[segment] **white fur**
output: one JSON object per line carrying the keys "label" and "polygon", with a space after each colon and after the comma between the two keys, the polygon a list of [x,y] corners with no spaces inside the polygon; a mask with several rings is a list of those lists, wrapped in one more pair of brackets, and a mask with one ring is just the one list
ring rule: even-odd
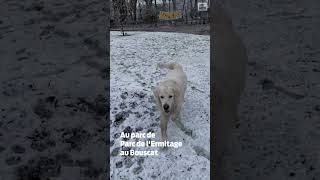
{"label": "white fur", "polygon": [[[167,64],[158,64],[158,68],[165,68],[170,69],[166,76],[164,80],[159,84],[157,88],[153,91],[157,106],[160,112],[160,118],[161,138],[162,142],[167,140],[167,135],[166,130],[168,121],[171,116],[173,120],[178,121],[180,120],[180,115],[182,104],[183,106],[185,92],[187,87],[187,77],[181,65],[176,63],[171,63]],[[167,106],[167,109],[163,108]]]}

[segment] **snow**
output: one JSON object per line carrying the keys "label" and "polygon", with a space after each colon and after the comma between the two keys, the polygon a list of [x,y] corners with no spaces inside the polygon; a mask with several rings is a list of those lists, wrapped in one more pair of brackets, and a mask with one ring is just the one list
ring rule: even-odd
{"label": "snow", "polygon": [[[111,32],[111,65],[110,90],[111,110],[110,114],[111,122],[110,126],[111,154],[111,179],[209,179],[210,173],[210,164],[209,160],[210,144],[210,59],[210,37],[206,35],[196,35],[180,33],[152,32],[128,32],[128,36],[121,36],[121,32]],[[160,62],[162,63],[171,62],[177,62],[181,64],[188,77],[189,82],[182,111],[182,123],[188,131],[192,130],[192,134],[188,133],[180,128],[171,120],[168,124],[168,128],[167,132],[169,141],[182,141],[182,147],[162,149],[147,147],[131,148],[138,150],[159,150],[159,156],[143,156],[125,157],[117,155],[120,145],[121,138],[120,133],[124,131],[129,132],[154,132],[156,135],[155,141],[160,141],[159,113],[156,108],[153,97],[152,89],[161,81],[167,71],[163,69],[157,69],[156,64]],[[133,139],[127,141],[137,141]]]}

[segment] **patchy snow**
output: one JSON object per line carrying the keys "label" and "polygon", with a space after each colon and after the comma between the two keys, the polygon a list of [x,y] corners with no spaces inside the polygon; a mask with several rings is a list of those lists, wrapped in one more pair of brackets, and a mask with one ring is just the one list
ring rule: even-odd
{"label": "patchy snow", "polygon": [[[111,112],[110,116],[111,120],[110,130],[111,150],[111,179],[157,179],[161,180],[170,179],[209,179],[210,173],[210,164],[209,160],[210,144],[210,103],[209,99],[210,95],[210,36],[176,33],[154,32],[128,32],[129,36],[120,36],[121,32],[111,32],[111,91],[110,95],[111,103]],[[183,147],[162,149],[149,147],[135,148],[137,150],[159,150],[159,156],[145,156],[123,157],[118,155],[119,150],[126,148],[120,146],[121,139],[120,132],[155,132],[156,136],[155,141],[160,141],[159,113],[156,108],[153,97],[152,89],[161,81],[168,70],[162,69],[157,69],[156,64],[160,62],[162,63],[169,62],[178,62],[183,66],[188,78],[189,82],[182,111],[182,123],[188,131],[184,131],[171,121],[168,124],[168,128],[167,132],[169,141],[181,141]],[[134,139],[128,141],[136,141]],[[192,131],[192,134],[187,132]]]}

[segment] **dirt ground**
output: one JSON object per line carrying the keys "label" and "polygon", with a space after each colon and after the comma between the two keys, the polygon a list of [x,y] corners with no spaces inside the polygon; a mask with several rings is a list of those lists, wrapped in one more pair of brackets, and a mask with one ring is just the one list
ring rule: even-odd
{"label": "dirt ground", "polygon": [[[158,24],[157,26],[154,24],[150,25],[132,25],[124,27],[125,31],[139,31],[158,32],[177,32],[193,34],[204,35],[209,35],[210,33],[210,28],[208,24],[190,24],[164,25]],[[117,28],[113,28],[110,30],[114,31],[118,31],[121,29]]]}
{"label": "dirt ground", "polygon": [[106,9],[104,1],[82,1],[75,4],[70,1],[59,0],[55,1],[9,1],[3,0],[0,9],[1,14],[0,21],[0,83],[1,87],[0,100],[0,180],[21,180],[66,179],[70,180],[99,179],[106,179],[107,159],[108,152],[106,131],[107,127],[106,118],[108,114],[107,104],[108,100],[106,91],[107,77],[107,52],[105,15]]}
{"label": "dirt ground", "polygon": [[234,132],[237,138],[236,147],[240,150],[234,155],[239,159],[239,163],[229,161],[235,163],[225,172],[233,179],[241,180],[250,179],[260,179],[264,180],[277,179],[316,180],[320,178],[320,145],[319,141],[320,109],[320,80],[319,76],[320,68],[320,37],[318,32],[320,27],[320,2],[315,0],[300,1],[292,0],[269,1],[259,0],[247,0],[243,1],[231,0],[224,4],[232,18],[235,30],[241,37],[247,48],[249,58],[246,87],[240,104],[239,121],[235,126]]}

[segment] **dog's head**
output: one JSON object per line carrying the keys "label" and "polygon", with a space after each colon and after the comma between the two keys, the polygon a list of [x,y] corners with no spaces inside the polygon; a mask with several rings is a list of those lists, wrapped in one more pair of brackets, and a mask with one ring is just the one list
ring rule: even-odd
{"label": "dog's head", "polygon": [[153,90],[154,96],[159,109],[168,114],[171,112],[173,112],[177,103],[176,102],[179,95],[180,90],[178,86],[174,83],[170,82],[160,84],[157,88]]}

